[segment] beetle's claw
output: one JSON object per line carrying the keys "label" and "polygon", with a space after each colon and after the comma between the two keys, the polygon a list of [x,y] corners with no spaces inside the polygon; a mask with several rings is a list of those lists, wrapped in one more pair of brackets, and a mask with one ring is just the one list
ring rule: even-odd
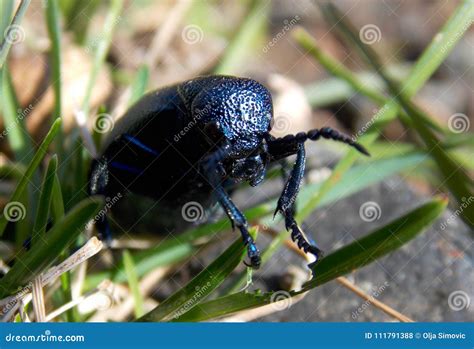
{"label": "beetle's claw", "polygon": [[244,261],[244,264],[248,267],[250,267],[254,269],[259,269],[259,268],[261,264],[261,259],[259,250],[253,242],[249,242],[247,245],[248,252],[248,256],[250,260],[250,263]]}

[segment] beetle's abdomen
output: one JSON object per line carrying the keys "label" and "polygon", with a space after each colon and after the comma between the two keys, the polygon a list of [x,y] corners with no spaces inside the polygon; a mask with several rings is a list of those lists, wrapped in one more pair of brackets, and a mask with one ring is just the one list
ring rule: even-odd
{"label": "beetle's abdomen", "polygon": [[[201,192],[210,190],[199,183],[198,161],[208,150],[208,145],[195,124],[188,114],[186,107],[173,86],[150,94],[144,97],[127,112],[116,124],[113,131],[105,141],[105,145],[101,161],[106,163],[108,171],[107,192],[111,195],[117,192],[127,193],[132,192],[159,200],[173,200],[195,190],[197,195]],[[194,181],[196,183],[190,187],[189,183]],[[91,174],[91,180],[95,178]]]}

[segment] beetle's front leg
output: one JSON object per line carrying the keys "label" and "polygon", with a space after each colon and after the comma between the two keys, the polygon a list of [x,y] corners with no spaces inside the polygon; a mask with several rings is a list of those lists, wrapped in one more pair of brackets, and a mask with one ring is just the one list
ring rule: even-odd
{"label": "beetle's front leg", "polygon": [[260,253],[252,237],[249,233],[247,220],[241,211],[235,206],[230,197],[221,184],[219,174],[220,162],[224,159],[227,152],[224,148],[218,150],[205,159],[202,167],[203,167],[205,176],[213,188],[217,197],[218,201],[226,213],[230,220],[233,228],[237,227],[241,233],[243,241],[247,249],[248,256],[250,260],[250,265],[246,264],[251,267],[257,269],[260,267],[261,262]]}
{"label": "beetle's front leg", "polygon": [[305,151],[304,146],[301,142],[298,146],[296,161],[287,181],[284,189],[278,201],[277,207],[275,211],[275,214],[279,212],[284,216],[286,229],[291,231],[292,240],[307,253],[312,253],[316,258],[316,262],[320,258],[322,253],[320,249],[315,246],[310,244],[304,233],[300,228],[294,218],[295,210],[295,203],[302,179],[303,179],[305,167]]}

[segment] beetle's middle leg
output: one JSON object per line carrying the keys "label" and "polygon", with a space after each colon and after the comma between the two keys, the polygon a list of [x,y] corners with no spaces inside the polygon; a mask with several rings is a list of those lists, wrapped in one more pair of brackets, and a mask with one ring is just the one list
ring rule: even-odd
{"label": "beetle's middle leg", "polygon": [[305,152],[304,145],[300,143],[297,150],[297,156],[296,161],[283,190],[278,202],[275,214],[279,212],[284,216],[286,229],[291,231],[292,240],[307,253],[309,252],[315,256],[317,261],[319,259],[322,253],[320,249],[314,245],[310,243],[304,233],[299,226],[294,218],[295,214],[295,203],[299,188],[304,175],[305,165]]}

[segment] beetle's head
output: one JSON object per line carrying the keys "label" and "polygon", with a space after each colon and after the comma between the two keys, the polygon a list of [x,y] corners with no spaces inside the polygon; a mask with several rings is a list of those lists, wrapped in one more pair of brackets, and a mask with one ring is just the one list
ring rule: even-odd
{"label": "beetle's head", "polygon": [[266,147],[265,140],[271,127],[273,112],[272,100],[269,91],[262,85],[255,80],[228,76],[213,76],[193,79],[180,88],[180,92],[193,118],[213,145],[229,144],[231,151],[228,159],[224,165],[227,173],[236,180],[247,180],[252,185],[257,185],[264,177],[266,165],[266,159],[261,150]]}
{"label": "beetle's head", "polygon": [[248,156],[244,157],[231,158],[224,166],[231,178],[237,181],[248,181],[251,186],[256,186],[262,182],[265,176],[267,164],[268,164],[268,152],[266,144],[264,140],[259,148]]}

